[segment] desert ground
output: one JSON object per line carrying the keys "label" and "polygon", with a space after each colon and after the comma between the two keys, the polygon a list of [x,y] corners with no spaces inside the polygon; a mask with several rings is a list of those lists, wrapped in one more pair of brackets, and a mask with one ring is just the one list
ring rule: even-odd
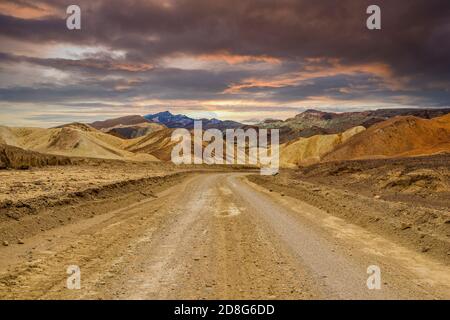
{"label": "desert ground", "polygon": [[[276,175],[262,176],[257,166],[201,165],[175,165],[170,160],[175,142],[170,137],[177,127],[191,130],[194,119],[165,112],[143,117],[138,115],[100,121],[91,124],[71,123],[53,128],[32,128],[0,127],[0,299],[450,299],[450,117],[444,111],[418,110],[395,110],[336,114],[310,110],[275,124],[281,129],[280,170]],[[80,289],[70,289],[67,285],[69,266],[80,267]],[[368,268],[379,267],[381,277],[379,289],[368,289]],[[204,127],[215,126],[221,130],[240,126],[235,122],[203,119]],[[275,126],[270,120],[259,127]]]}
{"label": "desert ground", "polygon": [[[381,160],[342,162],[340,166],[325,164],[294,170],[284,169],[276,176],[265,177],[247,169],[227,169],[222,167],[182,168],[163,163],[138,163],[102,160],[72,165],[1,171],[2,184],[0,216],[0,299],[446,299],[450,298],[450,227],[448,175],[450,156],[443,155],[419,160]],[[369,290],[366,285],[367,269],[371,264],[381,267],[382,283],[381,290]],[[67,267],[75,264],[81,269],[81,290],[71,290],[66,287]],[[423,178],[435,182],[430,190],[422,182]]]}

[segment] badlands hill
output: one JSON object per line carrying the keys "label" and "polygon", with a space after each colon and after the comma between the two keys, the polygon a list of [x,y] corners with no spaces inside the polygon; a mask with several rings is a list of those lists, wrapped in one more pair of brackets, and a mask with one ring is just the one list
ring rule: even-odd
{"label": "badlands hill", "polygon": [[153,122],[139,115],[132,115],[128,116],[100,121],[93,122],[90,126],[101,131],[115,136],[120,138],[127,139],[132,139],[138,137],[144,136],[150,133],[166,128],[163,124]]}
{"label": "badlands hill", "polygon": [[323,157],[323,161],[334,161],[356,159],[378,158],[429,155],[444,152],[450,152],[450,114],[428,120],[410,116],[396,117],[375,125],[363,132],[350,138],[344,143],[340,145]]}
{"label": "badlands hill", "polygon": [[280,120],[268,120],[257,125],[262,128],[279,128],[281,133],[280,138],[281,143],[300,137],[309,137],[320,134],[332,134],[341,132],[357,126],[364,126],[366,129],[373,125],[397,116],[413,116],[426,119],[442,116],[450,112],[450,109],[382,109],[358,112],[346,112],[340,113],[326,112],[310,109],[284,121]]}
{"label": "badlands hill", "polygon": [[175,129],[164,128],[166,129],[159,130],[142,137],[128,140],[126,144],[125,149],[131,152],[138,153],[144,153],[152,155],[161,160],[165,161],[169,161],[171,157],[171,153],[173,146],[177,143],[171,141],[171,134]]}
{"label": "badlands hill", "polygon": [[[125,149],[131,152],[139,153],[143,153],[151,155],[163,161],[171,161],[171,153],[173,148],[179,141],[171,141],[171,135],[175,129],[171,128],[167,128],[152,133],[145,136],[139,138],[133,139],[127,141]],[[194,149],[192,131],[191,132],[191,148],[192,154]],[[202,148],[208,144],[203,141]]]}
{"label": "badlands hill", "polygon": [[338,146],[346,141],[351,137],[365,130],[364,126],[358,126],[347,130],[342,133],[325,135],[317,135],[307,138],[298,138],[281,145],[280,148],[280,165],[283,167],[295,167],[301,165],[308,165],[321,161],[322,156],[328,153]]}
{"label": "badlands hill", "polygon": [[0,142],[5,144],[40,153],[60,155],[72,157],[80,157],[110,159],[121,159],[141,161],[154,161],[158,159],[150,155],[142,154],[136,154],[125,150],[124,145],[126,140],[121,139],[97,130],[88,125],[77,123],[73,123],[63,126],[49,129],[39,128],[16,128],[0,126]]}

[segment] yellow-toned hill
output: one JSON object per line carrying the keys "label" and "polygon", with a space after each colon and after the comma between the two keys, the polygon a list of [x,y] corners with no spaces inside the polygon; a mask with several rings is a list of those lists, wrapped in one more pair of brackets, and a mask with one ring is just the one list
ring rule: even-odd
{"label": "yellow-toned hill", "polygon": [[365,130],[365,128],[361,126],[357,126],[338,134],[321,135],[317,135],[307,138],[298,138],[280,146],[280,165],[283,167],[293,167],[301,165],[307,165],[321,161],[322,156],[333,150],[337,146],[343,143],[353,136]]}
{"label": "yellow-toned hill", "polygon": [[364,132],[358,135],[353,137],[343,144],[339,146],[328,154],[324,156],[324,161],[332,161],[358,159],[397,157],[429,155],[444,152],[450,152],[450,114],[428,120],[410,116],[396,117],[377,124],[371,127]]}
{"label": "yellow-toned hill", "polygon": [[125,149],[132,152],[136,152],[149,154],[154,156],[161,160],[167,161],[170,160],[172,148],[178,143],[176,142],[172,142],[171,137],[172,133],[175,129],[166,128],[149,134],[145,136],[133,139],[127,140],[126,142]]}
{"label": "yellow-toned hill", "polygon": [[[165,128],[149,134],[145,136],[134,139],[126,140],[125,149],[132,152],[145,153],[152,155],[161,160],[166,161],[170,161],[173,147],[179,143],[178,141],[172,141],[171,139],[172,133],[177,129],[169,128]],[[194,148],[194,142],[193,133],[191,129],[191,149],[192,155]],[[202,148],[208,144],[206,142],[202,142]]]}
{"label": "yellow-toned hill", "polygon": [[123,149],[125,140],[101,132],[87,125],[75,123],[60,127],[48,129],[40,128],[22,128],[0,127],[0,140],[5,144],[43,153],[68,156],[110,159],[121,159],[141,161],[157,161],[155,157],[145,154],[136,154]]}

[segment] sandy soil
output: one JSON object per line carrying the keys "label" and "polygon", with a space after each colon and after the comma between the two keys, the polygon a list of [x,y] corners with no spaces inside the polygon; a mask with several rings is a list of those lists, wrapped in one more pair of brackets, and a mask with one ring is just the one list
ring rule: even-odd
{"label": "sandy soil", "polygon": [[100,187],[117,182],[127,180],[161,175],[180,170],[169,164],[153,163],[136,163],[130,162],[91,160],[92,163],[82,164],[74,166],[51,166],[40,168],[33,168],[29,170],[0,170],[0,203],[7,200],[14,201],[23,201],[41,196],[47,196],[60,195],[95,187]]}
{"label": "sandy soil", "polygon": [[[450,298],[450,270],[448,265],[424,253],[419,253],[384,236],[356,225],[298,199],[278,192],[274,192],[248,181],[245,173],[197,173],[188,175],[179,174],[169,179],[142,182],[137,188],[149,194],[137,196],[130,185],[124,185],[123,197],[115,198],[113,207],[102,206],[102,199],[94,196],[80,201],[77,205],[79,210],[98,201],[99,205],[90,208],[94,215],[37,233],[25,239],[22,244],[14,244],[0,248],[0,298],[122,299],[175,298],[191,299],[218,298],[292,299],[333,298],[389,299],[402,298]],[[381,267],[383,283],[381,290],[368,290],[366,286],[366,268],[373,263]],[[66,289],[67,267],[74,264],[80,266],[82,287],[79,291]]]}
{"label": "sandy soil", "polygon": [[391,239],[423,254],[436,258],[450,265],[450,162],[450,155],[437,156],[402,159],[369,160],[319,164],[296,170],[285,170],[275,177],[251,176],[251,180],[271,190],[285,194],[306,202],[325,211],[334,216],[342,218],[349,222]]}

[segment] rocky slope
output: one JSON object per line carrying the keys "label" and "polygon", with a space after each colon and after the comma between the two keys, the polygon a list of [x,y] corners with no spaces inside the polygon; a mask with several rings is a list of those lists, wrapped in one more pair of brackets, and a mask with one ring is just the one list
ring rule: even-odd
{"label": "rocky slope", "polygon": [[373,126],[361,133],[351,138],[323,157],[323,161],[336,161],[354,159],[397,157],[424,155],[429,155],[444,152],[450,152],[450,113],[448,115],[428,120],[410,116],[400,117],[396,117]]}
{"label": "rocky slope", "polygon": [[359,112],[348,112],[338,113],[326,112],[310,109],[284,121],[278,120],[268,120],[257,125],[262,128],[279,128],[281,133],[280,138],[281,142],[285,142],[300,137],[310,137],[319,134],[332,134],[341,132],[357,126],[363,126],[367,128],[377,123],[382,122],[396,116],[413,116],[425,119],[429,119],[441,116],[450,113],[450,109],[382,109]]}
{"label": "rocky slope", "polygon": [[32,167],[41,167],[49,165],[68,165],[73,163],[73,160],[67,157],[52,155],[44,154],[36,152],[26,150],[16,147],[3,144],[0,144],[0,169],[22,169],[20,170],[28,169]]}
{"label": "rocky slope", "polygon": [[347,130],[342,133],[325,135],[317,135],[307,138],[303,138],[301,137],[281,145],[280,148],[280,165],[283,167],[294,167],[300,165],[306,165],[318,162],[321,160],[322,156],[328,153],[338,146],[346,141],[351,137],[365,130],[361,125]]}

